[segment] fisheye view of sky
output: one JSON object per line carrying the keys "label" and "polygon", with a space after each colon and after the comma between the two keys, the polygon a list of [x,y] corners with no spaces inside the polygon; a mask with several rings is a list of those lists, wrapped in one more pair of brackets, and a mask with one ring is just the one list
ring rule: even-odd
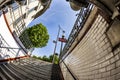
{"label": "fisheye view of sky", "polygon": [[[41,23],[46,26],[49,34],[49,38],[50,36],[48,43],[46,47],[40,48],[35,48],[35,49],[32,53],[32,55],[40,56],[44,56],[44,55],[48,56],[53,54],[54,49],[55,45],[53,42],[54,39],[55,41],[58,33],[59,26],[58,28],[59,24],[60,26],[64,31],[65,29],[65,38],[67,39],[71,31],[77,17],[76,14],[79,12],[73,11],[70,7],[70,6],[68,2],[65,1],[67,0],[52,0],[52,2],[48,10],[43,14],[39,17],[33,21],[28,25],[29,27],[39,23]],[[60,49],[60,42],[58,42],[58,47],[57,45],[56,53],[58,53],[59,55]],[[63,36],[62,35],[62,31],[61,29],[59,37]]]}

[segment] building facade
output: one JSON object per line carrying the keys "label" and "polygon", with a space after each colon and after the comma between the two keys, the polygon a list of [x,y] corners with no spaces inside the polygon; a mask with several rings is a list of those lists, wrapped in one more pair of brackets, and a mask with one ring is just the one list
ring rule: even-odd
{"label": "building facade", "polygon": [[[46,2],[42,2],[42,0],[4,0],[0,2],[0,20],[1,24],[0,29],[0,35],[2,36],[1,41],[2,42],[6,41],[8,45],[4,46],[1,46],[1,52],[3,48],[4,49],[8,48],[10,51],[15,50],[14,56],[13,54],[9,52],[9,54],[7,51],[6,55],[9,55],[10,58],[14,58],[28,55],[32,54],[29,52],[33,51],[33,49],[29,49],[29,50],[25,48],[26,47],[22,44],[22,40],[19,39],[19,37],[24,30],[26,29],[28,24],[33,20],[41,15],[49,8],[51,1],[52,0],[47,0]],[[25,39],[27,44],[31,44],[31,43],[28,37],[27,38],[27,35]],[[1,55],[1,59],[4,58],[5,55]],[[4,41],[2,39],[3,37]],[[3,52],[2,52],[3,54],[5,53]]]}

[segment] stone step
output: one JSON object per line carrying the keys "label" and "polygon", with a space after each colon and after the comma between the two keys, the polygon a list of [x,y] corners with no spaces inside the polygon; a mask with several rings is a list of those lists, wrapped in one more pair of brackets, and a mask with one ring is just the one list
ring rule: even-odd
{"label": "stone step", "polygon": [[9,63],[4,63],[0,64],[0,80],[63,80],[60,75],[59,65],[54,65],[51,63],[46,62],[44,61],[38,60],[31,58],[27,59],[20,59],[20,60]]}
{"label": "stone step", "polygon": [[22,78],[20,77],[10,69],[4,64],[1,65],[1,66],[4,70],[5,71],[12,77],[16,80],[22,80]]}
{"label": "stone step", "polygon": [[30,80],[30,78],[24,75],[20,72],[19,71],[18,69],[16,70],[17,69],[9,64],[6,64],[7,67],[15,73],[20,77],[23,79],[21,80],[28,80],[29,79]]}
{"label": "stone step", "polygon": [[[5,79],[9,80],[13,80],[12,79],[14,80],[8,73],[8,72],[5,71],[1,66],[0,64],[0,72],[1,72],[3,76],[4,77],[5,77]],[[4,78],[3,78],[3,80],[4,80]]]}

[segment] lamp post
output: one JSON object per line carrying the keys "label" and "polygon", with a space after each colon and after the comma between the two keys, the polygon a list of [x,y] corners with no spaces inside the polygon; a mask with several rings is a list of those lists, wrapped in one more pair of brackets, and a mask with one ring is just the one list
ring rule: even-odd
{"label": "lamp post", "polygon": [[55,54],[57,45],[57,41],[60,33],[60,25],[58,31],[58,32],[56,40],[53,41],[54,44],[55,42],[55,46],[53,54],[53,58],[52,62],[54,65],[55,59]]}
{"label": "lamp post", "polygon": [[63,43],[66,43],[68,41],[66,40],[64,35],[65,31],[64,30],[61,38],[59,38],[60,43],[61,41],[60,53],[59,58],[61,58],[62,51],[63,47]]}
{"label": "lamp post", "polygon": [[[56,40],[53,40],[53,43],[55,43],[55,46],[53,54],[53,59],[52,61],[53,65],[55,61],[55,57],[57,45],[58,39],[61,39],[59,37],[61,29],[63,34],[66,32],[59,26],[61,25],[57,26],[59,27],[57,36]],[[61,45],[60,54],[62,50],[62,44],[61,42]]]}

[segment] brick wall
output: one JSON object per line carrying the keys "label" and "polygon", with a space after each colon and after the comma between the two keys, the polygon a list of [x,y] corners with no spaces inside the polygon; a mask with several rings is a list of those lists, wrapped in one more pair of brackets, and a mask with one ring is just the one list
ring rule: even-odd
{"label": "brick wall", "polygon": [[[110,38],[107,33],[107,32],[111,25],[107,21],[99,12],[100,11],[95,11],[97,12],[96,16],[94,15],[95,18],[94,21],[91,26],[89,26],[90,28],[86,33],[85,35],[77,45],[71,52],[66,52],[70,54],[63,60],[66,64],[77,79],[82,80],[116,80],[120,79],[120,46],[114,47],[111,42]],[[69,73],[63,63],[60,64],[63,75],[65,80],[71,80],[68,78],[73,77],[67,74]],[[86,21],[85,25],[88,24]],[[83,28],[82,31],[84,28],[83,26]],[[77,36],[80,37],[79,35]],[[91,15],[93,15],[92,13]],[[82,33],[78,33],[80,34]],[[73,78],[72,80],[74,80]]]}

